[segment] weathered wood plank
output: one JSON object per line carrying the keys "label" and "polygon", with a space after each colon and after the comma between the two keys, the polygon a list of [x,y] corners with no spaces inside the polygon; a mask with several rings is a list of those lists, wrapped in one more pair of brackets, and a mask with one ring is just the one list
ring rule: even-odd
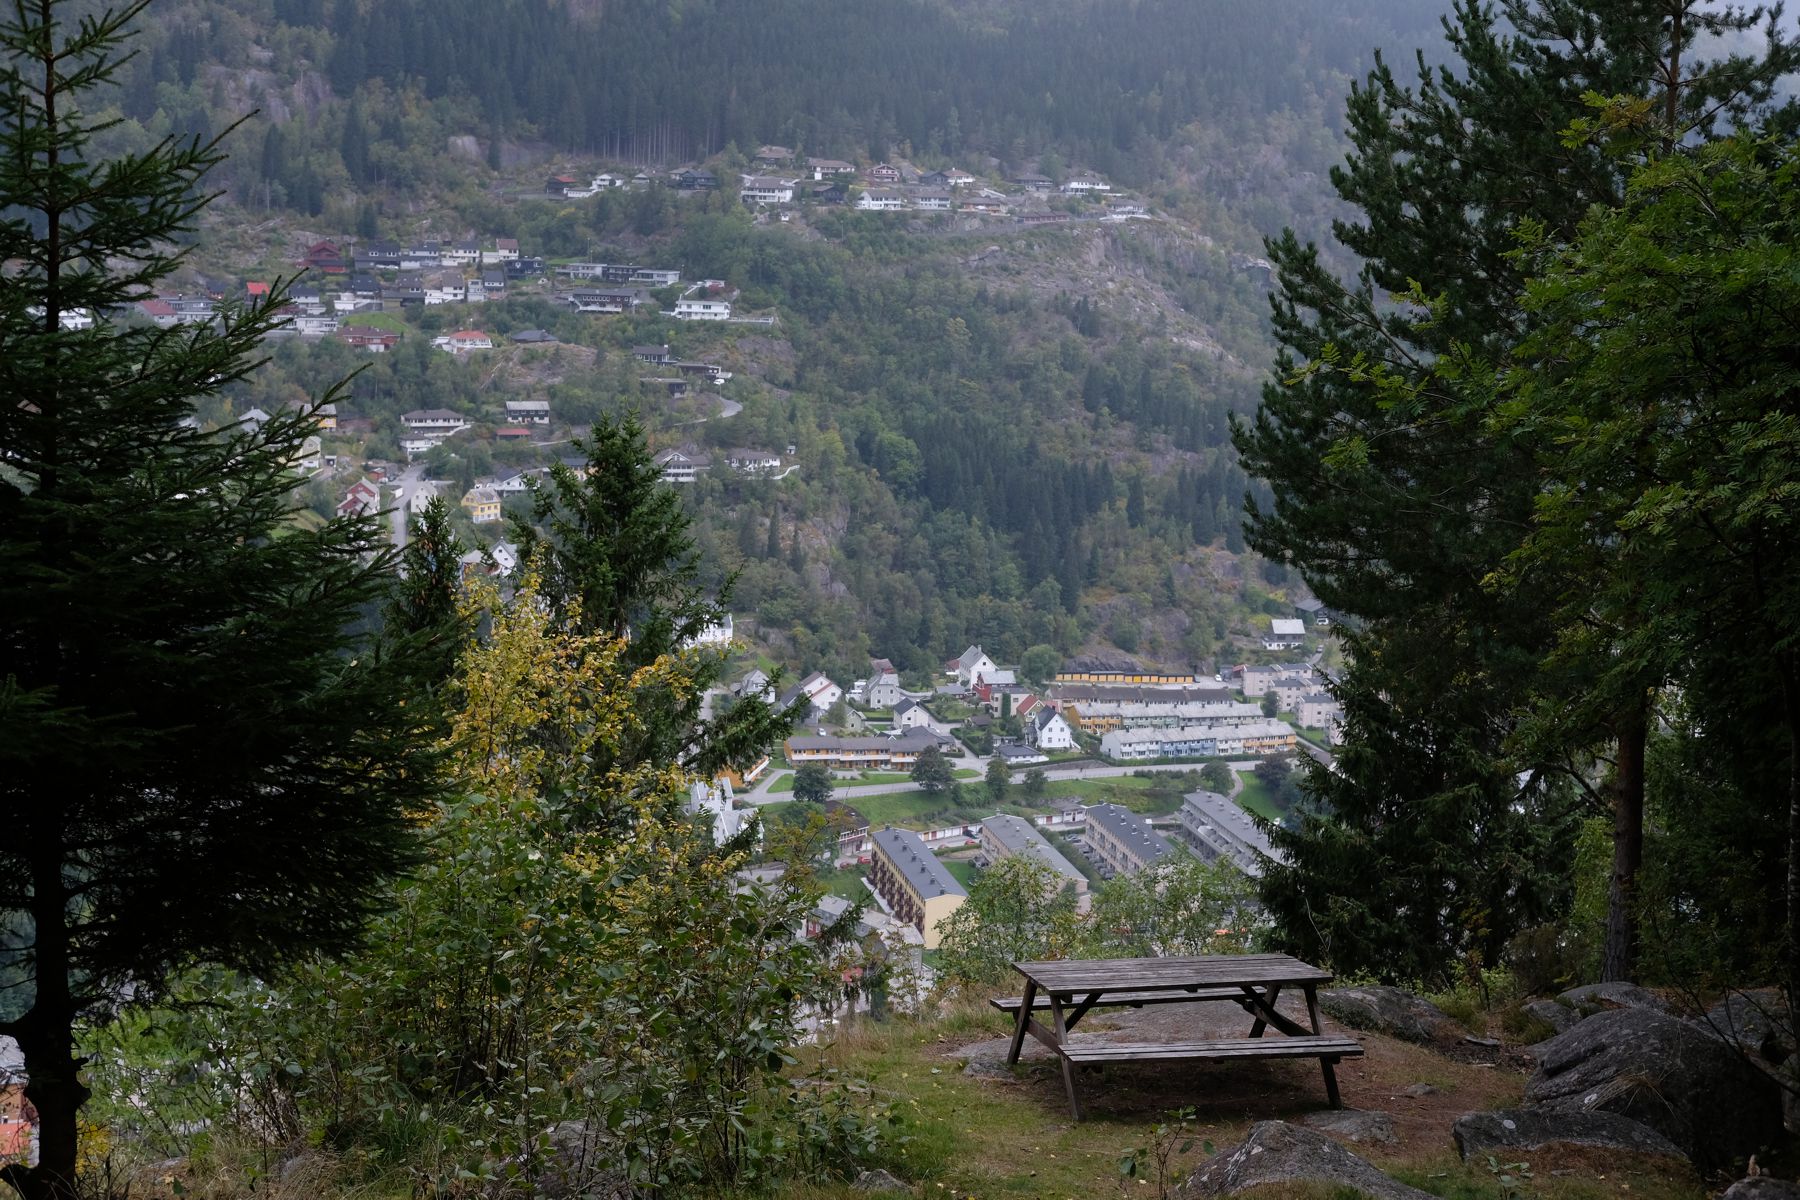
{"label": "weathered wood plank", "polygon": [[[1092,1007],[1135,1007],[1148,1005],[1228,1000],[1243,1003],[1250,999],[1240,988],[1208,988],[1194,990],[1105,993]],[[1016,1015],[1022,1003],[1021,997],[996,997],[990,999],[990,1005],[1003,1012]],[[1050,1008],[1049,995],[1040,993],[1033,1000],[1033,1011],[1044,1011]]]}
{"label": "weathered wood plank", "polygon": [[1233,985],[1314,984],[1331,980],[1330,973],[1285,955],[1246,955],[1242,956],[1193,956],[1143,959],[1075,960],[1014,963],[1016,969],[1047,991],[1070,993],[1097,990],[1158,990]]}
{"label": "weathered wood plank", "polygon": [[1060,1052],[1069,1062],[1083,1065],[1157,1061],[1316,1057],[1327,1058],[1355,1057],[1364,1054],[1362,1046],[1349,1037],[1321,1036],[1222,1040],[1186,1043],[1101,1043],[1060,1047]]}

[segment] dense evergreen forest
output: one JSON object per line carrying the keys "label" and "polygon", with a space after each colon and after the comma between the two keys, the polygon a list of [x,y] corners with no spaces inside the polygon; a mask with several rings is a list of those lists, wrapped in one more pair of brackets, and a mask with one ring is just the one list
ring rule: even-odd
{"label": "dense evergreen forest", "polygon": [[[149,131],[216,132],[251,108],[260,110],[226,176],[239,195],[319,213],[338,189],[452,187],[468,165],[440,162],[445,136],[479,137],[491,167],[511,163],[516,148],[666,164],[773,141],[818,155],[879,161],[889,156],[1020,166],[1047,152],[1141,188],[1190,169],[1205,173],[1256,159],[1266,141],[1295,137],[1309,144],[1310,170],[1321,171],[1333,160],[1336,99],[1375,46],[1425,46],[1442,0],[1320,5],[1294,0],[1249,6],[1169,0],[989,10],[976,22],[929,0],[846,6],[820,0],[669,2],[633,0],[599,6],[541,0],[391,0],[190,0],[169,9],[120,78],[122,115]],[[1283,115],[1301,114],[1300,130],[1271,128]],[[1205,161],[1177,161],[1191,138]]]}

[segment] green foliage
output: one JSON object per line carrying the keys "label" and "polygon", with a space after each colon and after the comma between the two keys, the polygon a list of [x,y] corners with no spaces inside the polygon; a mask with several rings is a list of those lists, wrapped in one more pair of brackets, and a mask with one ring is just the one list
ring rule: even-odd
{"label": "green foliage", "polygon": [[117,1017],[125,995],[148,1003],[183,969],[206,962],[259,971],[349,947],[384,896],[386,879],[418,851],[406,814],[438,794],[429,723],[407,704],[420,663],[409,647],[378,648],[356,630],[392,583],[392,557],[374,520],[317,520],[289,466],[317,420],[315,403],[281,411],[259,429],[201,430],[195,413],[256,368],[260,342],[279,321],[280,292],[207,328],[168,332],[125,320],[122,310],[176,272],[205,206],[217,143],[176,139],[110,160],[94,142],[110,124],[96,101],[128,60],[121,46],[142,5],[76,19],[69,5],[19,7],[0,31],[0,253],[12,264],[0,286],[0,380],[0,645],[0,802],[8,832],[0,842],[0,1034],[18,1040],[41,1123],[38,1164],[0,1167],[0,1177],[29,1200],[75,1194],[79,1111],[90,1092],[79,1077],[74,1038]]}
{"label": "green foliage", "polygon": [[1214,761],[1205,764],[1200,770],[1200,779],[1207,789],[1220,794],[1230,794],[1234,781],[1230,768],[1224,762]]}
{"label": "green foliage", "polygon": [[1098,945],[1098,956],[1134,957],[1244,952],[1253,943],[1259,924],[1253,883],[1227,861],[1207,863],[1179,852],[1150,868],[1113,879],[1098,887],[1092,910],[1092,933]]}
{"label": "green foliage", "polygon": [[831,798],[834,786],[831,774],[824,766],[816,763],[809,763],[800,767],[794,774],[793,791],[796,801],[804,803],[822,804]]}
{"label": "green foliage", "polygon": [[910,778],[928,795],[939,796],[951,790],[955,785],[953,767],[934,744],[926,748],[918,757],[910,773]]}
{"label": "green foliage", "polygon": [[1081,934],[1073,894],[1064,887],[1062,878],[1038,860],[1021,854],[1002,858],[976,877],[965,902],[940,923],[939,976],[952,988],[982,989],[1013,977],[1011,962],[1060,958],[1072,954]]}
{"label": "green foliage", "polygon": [[1043,770],[1033,766],[1024,773],[1020,782],[1020,791],[1023,798],[1028,804],[1035,805],[1041,804],[1048,788],[1048,780]]}
{"label": "green foliage", "polygon": [[[1615,207],[1624,196],[1622,164],[1593,139],[1562,135],[1591,116],[1589,97],[1631,96],[1646,104],[1665,77],[1682,82],[1665,100],[1676,141],[1758,109],[1796,54],[1774,23],[1759,56],[1706,61],[1698,47],[1761,22],[1767,15],[1663,9],[1610,0],[1509,0],[1496,7],[1460,2],[1445,28],[1459,68],[1425,74],[1410,88],[1380,64],[1347,105],[1353,156],[1332,180],[1358,214],[1336,232],[1368,265],[1356,288],[1345,287],[1291,232],[1269,244],[1281,279],[1274,326],[1282,348],[1259,415],[1235,435],[1247,468],[1270,481],[1274,502],[1258,505],[1248,528],[1257,550],[1298,567],[1319,599],[1358,622],[1346,640],[1346,738],[1337,773],[1311,781],[1322,812],[1272,836],[1292,864],[1265,875],[1264,893],[1284,944],[1382,977],[1444,979],[1464,954],[1491,964],[1510,936],[1564,907],[1572,796],[1585,786],[1594,749],[1644,726],[1620,688],[1601,696],[1579,669],[1545,667],[1560,630],[1540,584],[1513,598],[1483,587],[1514,551],[1537,506],[1546,475],[1530,436],[1496,432],[1492,373],[1517,341],[1545,322],[1525,300],[1531,262],[1519,243],[1566,243],[1593,207]],[[1525,719],[1538,703],[1560,717],[1548,738]],[[1429,885],[1397,902],[1390,888],[1413,879]],[[1624,803],[1638,781],[1619,781]]]}
{"label": "green foliage", "polygon": [[985,770],[984,786],[989,799],[997,806],[1004,802],[1011,785],[1011,774],[1006,764],[1000,757],[991,758]]}

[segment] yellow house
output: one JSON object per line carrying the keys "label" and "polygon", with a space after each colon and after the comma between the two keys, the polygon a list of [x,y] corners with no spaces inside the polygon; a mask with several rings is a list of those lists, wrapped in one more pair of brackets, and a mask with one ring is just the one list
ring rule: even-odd
{"label": "yellow house", "polygon": [[498,495],[491,488],[471,488],[462,499],[461,504],[469,513],[472,521],[477,524],[497,521],[501,519],[501,502]]}
{"label": "yellow house", "polygon": [[897,918],[913,925],[922,933],[924,949],[937,949],[941,940],[940,923],[958,909],[968,894],[915,832],[890,828],[874,833],[872,840],[873,853],[867,880]]}
{"label": "yellow house", "polygon": [[338,423],[336,406],[333,402],[321,406],[317,414],[318,427],[323,430],[336,430]]}

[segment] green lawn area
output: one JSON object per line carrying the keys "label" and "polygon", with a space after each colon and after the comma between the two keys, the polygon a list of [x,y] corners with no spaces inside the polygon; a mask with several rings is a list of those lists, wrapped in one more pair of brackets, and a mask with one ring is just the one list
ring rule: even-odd
{"label": "green lawn area", "polygon": [[795,775],[792,771],[781,774],[777,777],[767,790],[771,793],[787,793],[792,791],[794,787]]}
{"label": "green lawn area", "polygon": [[826,892],[852,901],[868,899],[871,895],[862,881],[863,869],[859,865],[836,870],[821,872],[819,878]]}
{"label": "green lawn area", "polygon": [[963,859],[952,859],[944,858],[940,860],[948,872],[966,889],[971,885],[977,872],[971,860]]}
{"label": "green lawn area", "polygon": [[404,320],[393,314],[382,312],[359,312],[350,314],[341,319],[340,325],[346,327],[360,327],[371,328],[387,332],[405,333],[409,331],[409,327]]}
{"label": "green lawn area", "polygon": [[1124,776],[1107,778],[1049,781],[1045,793],[1047,798],[1074,798],[1089,804],[1112,802],[1147,816],[1170,815],[1179,809],[1183,793],[1192,788],[1184,777],[1162,778]]}
{"label": "green lawn area", "polygon": [[1236,799],[1240,806],[1253,813],[1278,821],[1284,815],[1284,811],[1274,803],[1274,799],[1266,785],[1252,772],[1238,772],[1244,784]]}
{"label": "green lawn area", "polygon": [[[911,777],[908,773],[871,771],[861,773],[855,780],[834,779],[834,789],[870,785],[893,784],[909,782]],[[770,793],[792,792],[794,775],[790,772],[779,777],[769,788]],[[954,770],[954,778],[965,780],[980,778],[982,773],[972,769],[965,768]]]}

